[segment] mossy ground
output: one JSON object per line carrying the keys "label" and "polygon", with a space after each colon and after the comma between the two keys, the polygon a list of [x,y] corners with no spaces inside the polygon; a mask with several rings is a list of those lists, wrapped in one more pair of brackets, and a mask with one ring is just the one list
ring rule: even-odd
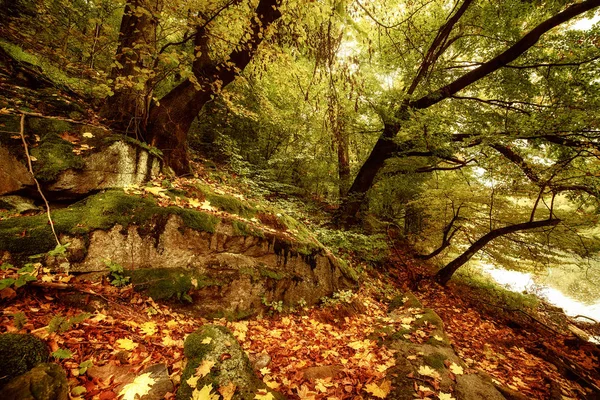
{"label": "mossy ground", "polygon": [[[154,218],[176,215],[182,218],[185,225],[194,230],[214,233],[217,225],[220,221],[216,216],[193,210],[176,207],[159,207],[152,199],[126,194],[122,191],[112,190],[91,196],[66,208],[52,212],[52,217],[57,233],[62,234],[78,235],[85,234],[97,229],[109,229],[118,224],[124,227],[134,224],[141,225]],[[56,244],[45,214],[35,216],[19,217],[0,221],[0,249],[16,254],[27,255],[37,254],[46,252],[54,248]]]}
{"label": "mossy ground", "polygon": [[25,334],[17,334],[7,333],[0,336],[0,388],[12,378],[24,373],[35,366],[48,360],[49,356],[49,351],[46,345],[39,339],[33,335]]}

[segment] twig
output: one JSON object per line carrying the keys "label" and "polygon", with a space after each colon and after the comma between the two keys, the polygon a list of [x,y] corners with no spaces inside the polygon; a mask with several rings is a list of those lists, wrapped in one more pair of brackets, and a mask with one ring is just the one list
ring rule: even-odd
{"label": "twig", "polygon": [[44,194],[38,181],[35,176],[32,165],[32,161],[29,152],[26,140],[24,134],[24,130],[25,114],[21,114],[20,125],[20,134],[23,144],[25,152],[26,157],[28,162],[29,171],[36,185],[37,189],[43,200],[45,204],[47,213],[48,220],[51,227],[52,232],[59,247],[62,245],[59,239],[55,229],[51,214],[50,206]]}
{"label": "twig", "polygon": [[593,323],[598,323],[600,322],[592,318],[582,315],[578,315],[572,318],[575,319],[581,318],[589,320],[595,322]]}

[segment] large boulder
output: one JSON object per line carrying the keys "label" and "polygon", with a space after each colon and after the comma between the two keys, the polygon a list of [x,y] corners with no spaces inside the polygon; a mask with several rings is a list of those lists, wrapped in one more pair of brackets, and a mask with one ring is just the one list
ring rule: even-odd
{"label": "large boulder", "polygon": [[45,363],[37,366],[25,373],[15,378],[0,390],[0,398],[6,399],[31,400],[67,400],[69,396],[68,384],[65,371],[59,365],[50,363]]}
{"label": "large boulder", "polygon": [[9,333],[0,335],[0,388],[13,378],[26,372],[37,365],[46,362],[49,357],[49,351],[45,343],[40,339],[33,335],[27,334],[20,334]]}
{"label": "large boulder", "polygon": [[[177,400],[189,400],[193,398],[193,392],[197,393],[203,390],[214,394],[218,392],[222,393],[226,390],[233,391],[233,397],[229,398],[236,400],[253,400],[260,390],[263,394],[268,391],[266,385],[256,376],[248,357],[232,334],[225,327],[214,325],[206,325],[186,338],[184,345],[184,352],[188,360],[182,376],[181,383],[177,393]],[[271,392],[275,398],[282,398],[279,394]]]}
{"label": "large boulder", "polygon": [[[159,151],[129,137],[117,135],[101,127],[50,117],[28,116],[25,120],[24,133],[29,149],[35,176],[42,185],[45,194],[51,199],[64,200],[81,198],[90,193],[105,189],[122,188],[127,186],[141,184],[158,175],[162,167],[161,155]],[[27,161],[20,133],[20,115],[0,115],[0,125],[6,127],[0,135],[0,195],[21,192],[27,192],[33,195],[37,194],[33,180],[26,167]]]}

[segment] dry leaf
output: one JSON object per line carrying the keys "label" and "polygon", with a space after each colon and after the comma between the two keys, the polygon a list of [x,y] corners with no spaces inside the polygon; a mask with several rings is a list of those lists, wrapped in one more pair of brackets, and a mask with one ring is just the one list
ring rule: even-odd
{"label": "dry leaf", "polygon": [[255,395],[254,399],[259,400],[273,400],[275,399],[273,395],[269,392],[263,389],[262,389],[258,391],[259,392]]}
{"label": "dry leaf", "polygon": [[387,380],[384,380],[379,386],[375,383],[370,383],[365,386],[365,391],[366,391],[374,396],[380,398],[384,399],[382,398],[388,397],[387,396],[391,390],[391,381]]}
{"label": "dry leaf", "polygon": [[456,375],[462,375],[464,372],[462,367],[453,362],[449,367],[450,371]]}
{"label": "dry leaf", "polygon": [[149,393],[153,384],[156,382],[155,379],[151,378],[151,373],[146,373],[136,377],[133,382],[128,384],[124,386],[122,390],[120,391],[119,396],[123,396],[121,400],[136,400],[136,395],[138,399]]}
{"label": "dry leaf", "polygon": [[212,393],[212,389],[213,389],[211,384],[207,385],[205,385],[201,390],[195,389],[192,393],[192,400],[219,400],[219,395],[217,394]]}
{"label": "dry leaf", "polygon": [[195,376],[203,377],[207,375],[215,364],[215,362],[213,361],[207,360],[203,360],[202,364],[196,368]]}
{"label": "dry leaf", "polygon": [[236,385],[230,382],[229,384],[222,386],[218,389],[218,392],[223,396],[223,400],[231,400],[236,390]]}
{"label": "dry leaf", "polygon": [[124,350],[133,350],[139,345],[130,339],[129,338],[125,338],[123,339],[117,339],[116,343],[118,347]]}

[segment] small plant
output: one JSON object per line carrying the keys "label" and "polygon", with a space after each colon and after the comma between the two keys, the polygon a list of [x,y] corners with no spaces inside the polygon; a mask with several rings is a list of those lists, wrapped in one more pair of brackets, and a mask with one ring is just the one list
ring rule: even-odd
{"label": "small plant", "polygon": [[25,285],[29,282],[37,280],[37,274],[38,266],[41,266],[41,264],[36,264],[28,263],[23,267],[19,269],[10,264],[1,264],[0,269],[9,273],[10,277],[5,278],[0,280],[0,290],[14,286],[15,290]]}
{"label": "small plant", "polygon": [[322,297],[321,301],[325,307],[335,306],[342,303],[346,303],[348,304],[352,302],[355,296],[355,294],[350,290],[343,290],[333,293],[333,297]]}
{"label": "small plant", "polygon": [[53,317],[48,325],[47,330],[50,333],[54,332],[63,333],[67,331],[73,327],[73,325],[77,325],[92,315],[88,313],[82,313],[70,318],[65,317],[61,315],[57,315]]}
{"label": "small plant", "polygon": [[306,308],[307,307],[307,303],[305,299],[303,298],[302,298],[298,301],[297,305],[302,308]]}
{"label": "small plant", "polygon": [[70,350],[66,349],[59,348],[51,354],[51,356],[58,360],[63,359],[67,359],[72,358],[72,353]]}
{"label": "small plant", "polygon": [[284,308],[284,306],[283,301],[276,301],[268,302],[264,296],[262,298],[262,303],[269,308],[270,308],[271,312],[275,312],[282,313]]}
{"label": "small plant", "polygon": [[23,312],[19,312],[12,315],[15,328],[19,330],[21,330],[27,322],[28,320]]}
{"label": "small plant", "polygon": [[113,286],[120,287],[127,285],[130,281],[130,277],[124,275],[124,270],[123,266],[115,262],[108,260],[103,261],[107,266],[109,270],[110,274],[110,282]]}
{"label": "small plant", "polygon": [[87,369],[93,366],[93,362],[91,360],[87,360],[80,363],[78,373],[79,371],[79,375],[82,375],[86,373]]}

